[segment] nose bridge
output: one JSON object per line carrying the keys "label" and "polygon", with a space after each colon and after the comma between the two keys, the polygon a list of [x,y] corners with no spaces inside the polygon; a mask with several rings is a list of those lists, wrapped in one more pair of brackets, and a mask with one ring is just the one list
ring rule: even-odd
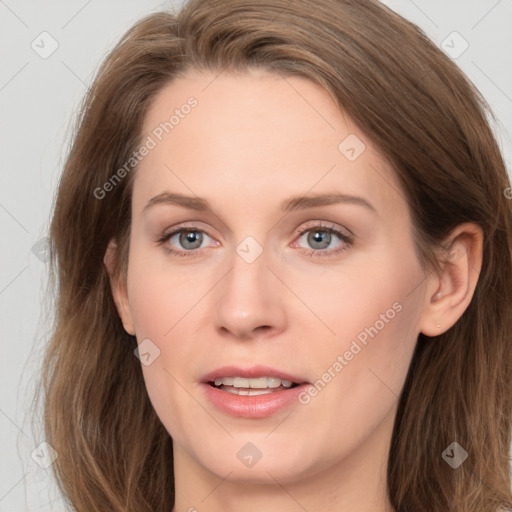
{"label": "nose bridge", "polygon": [[273,275],[268,268],[270,254],[254,240],[247,237],[237,247],[232,259],[231,269],[222,281],[217,297],[216,312],[217,328],[229,331],[238,337],[250,337],[256,329],[263,327],[267,330],[280,330],[284,328],[285,318],[281,294],[277,293],[279,288]]}

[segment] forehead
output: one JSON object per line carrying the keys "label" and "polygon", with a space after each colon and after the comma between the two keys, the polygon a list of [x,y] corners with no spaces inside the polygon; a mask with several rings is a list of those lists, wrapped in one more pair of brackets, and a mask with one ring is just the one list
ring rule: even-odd
{"label": "forehead", "polygon": [[155,97],[144,119],[143,136],[151,138],[153,147],[139,164],[135,178],[134,202],[141,202],[168,189],[209,198],[212,205],[224,197],[233,200],[234,195],[244,196],[244,206],[260,204],[290,196],[334,190],[343,193],[364,195],[380,210],[397,207],[397,200],[404,201],[394,173],[368,139],[336,104],[327,91],[307,78],[284,76],[260,70],[252,70],[242,73],[226,73],[192,72],[166,85]]}

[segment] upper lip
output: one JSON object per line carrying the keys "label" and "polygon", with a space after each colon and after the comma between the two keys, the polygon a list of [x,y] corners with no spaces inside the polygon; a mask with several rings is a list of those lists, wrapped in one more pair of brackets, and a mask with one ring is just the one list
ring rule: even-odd
{"label": "upper lip", "polygon": [[255,378],[264,376],[269,377],[276,377],[282,380],[288,380],[293,383],[300,384],[306,382],[305,379],[295,375],[287,373],[277,369],[266,366],[260,365],[243,368],[232,365],[218,368],[204,375],[201,380],[206,383],[215,381],[216,378],[229,377]]}

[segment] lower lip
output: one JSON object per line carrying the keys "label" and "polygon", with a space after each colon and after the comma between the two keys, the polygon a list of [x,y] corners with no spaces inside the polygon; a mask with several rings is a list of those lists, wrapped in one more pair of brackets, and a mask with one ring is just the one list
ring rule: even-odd
{"label": "lower lip", "polygon": [[309,384],[305,383],[292,388],[261,395],[250,396],[246,395],[238,395],[218,389],[204,382],[202,385],[209,400],[216,408],[223,412],[232,416],[250,419],[266,418],[279,411],[284,409],[294,403],[298,403],[298,396]]}

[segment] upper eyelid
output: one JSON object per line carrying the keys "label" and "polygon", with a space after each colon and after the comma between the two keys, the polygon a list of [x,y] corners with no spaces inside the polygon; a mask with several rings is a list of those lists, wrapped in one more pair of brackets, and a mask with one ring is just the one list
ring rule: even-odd
{"label": "upper eyelid", "polygon": [[[315,228],[319,228],[327,230],[339,231],[344,234],[346,234],[342,232],[347,231],[346,236],[355,236],[350,229],[346,227],[342,227],[332,222],[326,221],[307,221],[303,223],[297,228],[294,231],[300,235],[304,232]],[[215,238],[209,234],[209,230],[200,226],[203,222],[199,221],[187,221],[183,223],[164,230],[162,236],[167,236],[175,234],[183,230],[200,231],[205,233],[212,238]]]}
{"label": "upper eyelid", "polygon": [[339,226],[335,223],[323,221],[312,221],[311,220],[312,224],[305,223],[308,225],[297,228],[297,230],[300,230],[301,234],[308,231],[316,228],[320,228],[320,230],[339,232],[345,236],[350,237],[355,237],[354,233],[349,229],[345,227]]}
{"label": "upper eyelid", "polygon": [[212,238],[214,237],[209,234],[209,229],[200,226],[203,224],[199,221],[190,221],[162,230],[162,236],[170,236],[179,232],[187,230],[194,231],[199,231],[205,233]]}

